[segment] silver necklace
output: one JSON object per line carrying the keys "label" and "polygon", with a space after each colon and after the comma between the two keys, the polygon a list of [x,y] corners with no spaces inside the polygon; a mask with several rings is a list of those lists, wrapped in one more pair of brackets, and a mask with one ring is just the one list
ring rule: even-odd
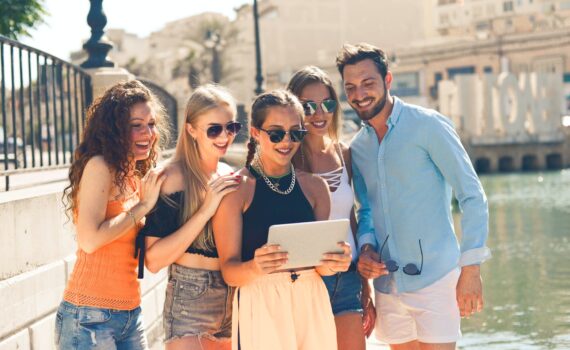
{"label": "silver necklace", "polygon": [[296,179],[296,177],[293,165],[291,164],[292,179],[289,187],[287,190],[283,191],[278,188],[278,185],[276,185],[265,175],[261,161],[261,160],[257,159],[257,167],[256,167],[258,171],[261,175],[268,187],[273,191],[282,195],[287,195],[291,193],[295,185]]}

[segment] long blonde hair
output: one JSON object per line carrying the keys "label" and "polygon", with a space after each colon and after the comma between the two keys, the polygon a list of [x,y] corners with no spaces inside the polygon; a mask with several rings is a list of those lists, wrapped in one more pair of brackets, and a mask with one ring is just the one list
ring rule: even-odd
{"label": "long blonde hair", "polygon": [[[173,160],[173,162],[179,164],[184,180],[184,199],[180,213],[180,223],[187,222],[190,218],[202,205],[208,184],[208,176],[202,170],[200,154],[196,140],[187,132],[185,127],[181,127]],[[225,106],[230,108],[236,116],[236,108],[235,101],[229,92],[222,87],[210,84],[199,87],[194,91],[187,102],[185,114],[185,123],[189,123],[193,125],[200,116],[216,108]],[[215,245],[211,225],[209,221],[200,235],[198,235],[192,244],[194,248],[210,251],[215,249]]]}

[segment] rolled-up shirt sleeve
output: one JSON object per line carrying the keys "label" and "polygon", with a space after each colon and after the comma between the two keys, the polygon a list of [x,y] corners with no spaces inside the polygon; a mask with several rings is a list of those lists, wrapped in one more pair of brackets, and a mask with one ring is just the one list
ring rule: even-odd
{"label": "rolled-up shirt sleeve", "polygon": [[462,213],[461,224],[462,232],[460,246],[461,254],[459,266],[475,265],[483,262],[491,257],[490,249],[486,245],[489,230],[488,225],[489,220],[488,203],[483,188],[467,154],[451,122],[442,116],[434,116],[430,121],[427,141],[429,155],[453,190]]}
{"label": "rolled-up shirt sleeve", "polygon": [[371,211],[367,196],[367,191],[365,182],[355,162],[352,163],[353,177],[353,188],[355,195],[355,214],[357,222],[357,233],[358,249],[360,250],[364,244],[370,244],[377,248],[377,243]]}

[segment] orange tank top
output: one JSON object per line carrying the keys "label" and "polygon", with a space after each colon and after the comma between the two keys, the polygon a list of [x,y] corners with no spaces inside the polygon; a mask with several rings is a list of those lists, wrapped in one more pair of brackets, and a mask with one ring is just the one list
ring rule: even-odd
{"label": "orange tank top", "polygon": [[[139,306],[141,301],[140,286],[137,277],[137,260],[135,256],[135,241],[140,225],[137,225],[117,239],[89,255],[79,248],[76,253],[77,259],[73,270],[64,293],[64,300],[78,306],[87,306],[119,310],[131,310]],[[112,200],[107,203],[106,220],[130,209],[139,202],[138,190],[124,200]]]}

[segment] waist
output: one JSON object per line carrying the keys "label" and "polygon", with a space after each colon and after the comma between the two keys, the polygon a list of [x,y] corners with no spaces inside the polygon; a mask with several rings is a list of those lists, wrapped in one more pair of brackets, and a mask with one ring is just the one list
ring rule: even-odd
{"label": "waist", "polygon": [[296,272],[308,270],[314,270],[314,267],[302,267],[298,268],[290,269],[285,269],[277,270],[273,272],[270,273],[270,274],[288,272]]}
{"label": "waist", "polygon": [[197,254],[184,253],[175,263],[178,265],[189,268],[193,268],[214,271],[219,271],[220,269],[219,258],[212,258]]}

